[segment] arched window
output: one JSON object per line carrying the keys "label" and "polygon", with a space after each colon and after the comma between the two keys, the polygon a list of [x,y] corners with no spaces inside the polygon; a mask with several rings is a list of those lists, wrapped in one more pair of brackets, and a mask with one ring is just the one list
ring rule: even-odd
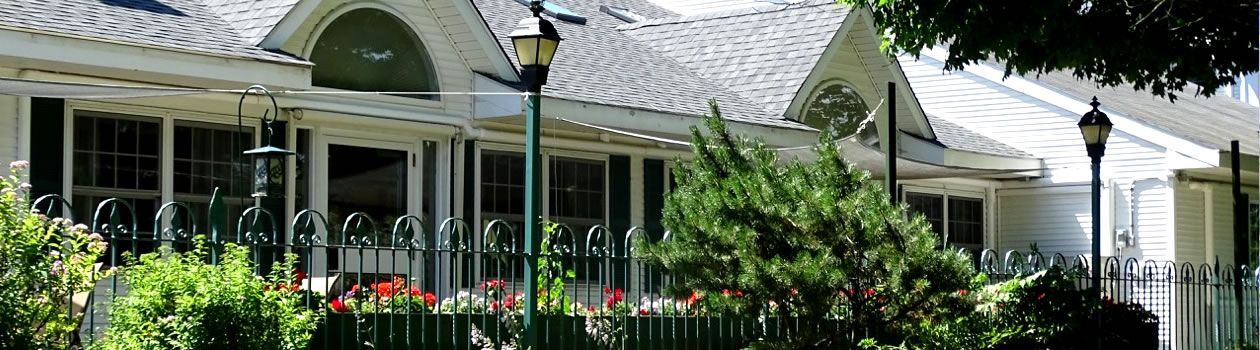
{"label": "arched window", "polygon": [[857,132],[860,125],[869,113],[869,108],[863,99],[856,90],[847,84],[837,82],[835,83],[825,83],[811,95],[806,106],[801,114],[801,121],[807,125],[822,130],[830,129],[835,131],[839,137],[848,137]]}
{"label": "arched window", "polygon": [[[423,44],[411,29],[397,17],[384,11],[368,8],[362,8],[349,11],[336,18],[320,34],[310,55],[310,59],[315,65],[312,75],[312,83],[316,86],[358,91],[403,91],[412,92],[439,91],[435,72],[430,58]],[[437,95],[405,95],[409,97],[437,100]]]}

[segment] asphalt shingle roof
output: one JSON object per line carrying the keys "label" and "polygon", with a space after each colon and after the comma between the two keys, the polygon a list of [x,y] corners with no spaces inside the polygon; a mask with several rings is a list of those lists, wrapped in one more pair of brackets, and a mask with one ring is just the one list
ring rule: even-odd
{"label": "asphalt shingle roof", "polygon": [[299,0],[202,0],[208,8],[214,11],[229,24],[250,44],[257,44],[262,41],[287,13],[296,5]]}
{"label": "asphalt shingle roof", "polygon": [[[678,16],[643,0],[549,0],[588,19],[584,25],[549,18],[564,39],[552,65],[548,84],[544,91],[545,95],[562,99],[677,114],[699,116],[708,112],[707,101],[711,98],[717,99],[726,119],[746,123],[806,130],[813,130],[799,123],[768,112],[756,104],[722,85],[702,77],[677,61],[654,50],[617,29],[624,21],[599,11],[601,4],[625,8],[649,18],[671,17]],[[520,20],[530,15],[528,8],[514,0],[474,0],[475,4],[511,60],[515,61],[515,55],[508,35]]]}
{"label": "asphalt shingle roof", "polygon": [[927,117],[939,142],[948,148],[963,151],[1021,158],[1035,158],[1035,156],[996,140],[984,136],[944,119],[929,114]]}
{"label": "asphalt shingle roof", "polygon": [[1173,135],[1177,135],[1195,143],[1225,151],[1230,150],[1230,140],[1240,140],[1240,151],[1251,154],[1260,154],[1260,147],[1257,142],[1260,132],[1257,122],[1260,109],[1226,96],[1219,95],[1208,98],[1187,93],[1179,94],[1175,102],[1155,96],[1147,91],[1135,91],[1131,85],[1124,85],[1112,88],[1097,88],[1092,82],[1079,80],[1067,72],[1053,72],[1029,79],[1043,84],[1081,101],[1087,101],[1096,95],[1104,110],[1111,110],[1146,123],[1151,126]]}
{"label": "asphalt shingle roof", "polygon": [[268,51],[255,46],[240,34],[214,11],[198,0],[0,0],[0,26],[136,44],[281,63],[306,64],[305,60],[288,54]]}
{"label": "asphalt shingle roof", "polygon": [[833,0],[813,0],[791,5],[768,5],[696,15],[648,20],[620,26],[623,31],[711,80],[718,82],[763,107],[772,115],[783,115],[830,43],[849,13],[849,8],[839,5]]}

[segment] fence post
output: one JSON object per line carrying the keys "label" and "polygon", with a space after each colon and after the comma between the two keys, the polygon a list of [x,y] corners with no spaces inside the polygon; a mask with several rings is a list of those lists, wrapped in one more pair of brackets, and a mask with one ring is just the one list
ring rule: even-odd
{"label": "fence post", "polygon": [[208,218],[207,225],[209,228],[209,236],[211,259],[211,264],[217,264],[220,248],[218,244],[221,237],[226,235],[227,215],[226,208],[218,187],[216,187],[212,194],[208,209]]}

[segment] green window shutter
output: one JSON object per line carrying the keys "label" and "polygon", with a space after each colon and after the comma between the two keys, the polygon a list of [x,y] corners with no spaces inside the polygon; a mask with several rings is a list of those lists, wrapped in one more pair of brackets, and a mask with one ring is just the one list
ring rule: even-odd
{"label": "green window shutter", "polygon": [[661,221],[664,202],[664,161],[657,159],[644,159],[643,173],[644,189],[644,226],[652,240],[658,240],[662,238],[665,231]]}
{"label": "green window shutter", "polygon": [[49,194],[69,195],[63,192],[63,172],[65,125],[65,103],[64,99],[40,98],[31,98],[30,109],[30,135],[20,136],[30,140],[30,158],[31,166],[29,173],[32,190],[33,198]]}
{"label": "green window shutter", "polygon": [[475,205],[476,201],[475,195],[478,184],[478,180],[476,176],[476,166],[478,162],[476,150],[476,140],[464,140],[464,153],[463,157],[464,165],[464,178],[463,185],[464,189],[463,196],[463,206],[462,215],[456,215],[464,218],[470,226],[475,227],[473,220],[474,220],[477,209]]}
{"label": "green window shutter", "polygon": [[611,237],[615,240],[613,245],[619,255],[623,252],[624,236],[630,227],[631,204],[630,199],[630,160],[629,156],[610,155],[608,171],[609,177],[609,228],[611,232]]}

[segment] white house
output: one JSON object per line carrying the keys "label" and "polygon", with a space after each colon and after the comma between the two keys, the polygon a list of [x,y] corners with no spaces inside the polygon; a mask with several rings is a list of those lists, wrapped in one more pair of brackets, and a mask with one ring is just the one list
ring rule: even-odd
{"label": "white house", "polygon": [[[954,244],[972,251],[1026,249],[1035,242],[1043,253],[1088,254],[1090,221],[1088,160],[1075,124],[1095,94],[1116,125],[1103,165],[1105,183],[1104,256],[1194,262],[1232,261],[1227,141],[1243,140],[1245,188],[1257,198],[1257,108],[1229,100],[1184,97],[1175,104],[1124,88],[1102,89],[1059,75],[1002,78],[1000,69],[978,64],[962,72],[942,73],[939,50],[891,60],[881,50],[868,12],[839,6],[833,0],[672,2],[549,0],[545,13],[564,37],[543,97],[545,216],[580,228],[606,224],[617,236],[636,226],[661,236],[660,213],[673,159],[687,156],[688,127],[698,125],[709,99],[716,99],[734,130],[761,138],[791,157],[794,148],[815,142],[819,127],[847,130],[845,157],[876,174],[883,174],[889,105],[895,107],[902,198]],[[283,172],[284,194],[259,201],[287,223],[302,209],[317,209],[338,226],[350,213],[363,212],[384,222],[410,213],[426,219],[421,241],[439,245],[438,222],[460,217],[476,229],[495,219],[519,223],[523,214],[523,122],[520,79],[508,33],[530,13],[523,0],[0,0],[0,94],[0,160],[31,159],[31,181],[38,194],[61,194],[73,204],[76,219],[90,222],[94,205],[106,197],[123,198],[136,208],[142,235],[161,203],[176,201],[203,212],[212,190],[218,186],[235,212],[254,203],[241,181],[240,151],[271,142],[299,153]],[[237,120],[238,94],[217,92],[256,84],[275,90],[280,112],[268,141],[257,118],[271,103],[258,96],[245,98],[245,119]],[[358,263],[332,260],[318,270],[349,270]]]}

